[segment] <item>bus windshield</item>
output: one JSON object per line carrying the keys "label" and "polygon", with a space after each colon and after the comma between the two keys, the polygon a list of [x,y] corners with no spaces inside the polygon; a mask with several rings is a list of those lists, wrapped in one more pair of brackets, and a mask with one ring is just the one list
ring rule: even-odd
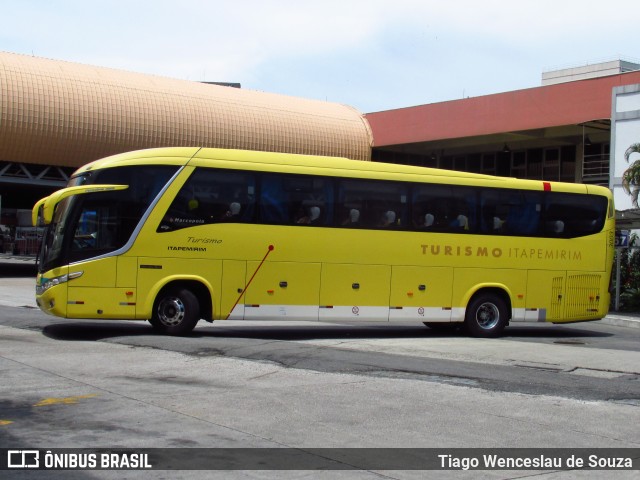
{"label": "bus windshield", "polygon": [[71,179],[68,186],[74,186],[117,182],[128,186],[127,190],[116,190],[77,195],[65,198],[56,207],[52,222],[48,227],[44,237],[39,260],[39,271],[42,272],[66,264],[80,261],[117,251],[125,247],[148,208],[159,193],[176,172],[178,167],[172,166],[128,166],[124,167],[93,171]]}

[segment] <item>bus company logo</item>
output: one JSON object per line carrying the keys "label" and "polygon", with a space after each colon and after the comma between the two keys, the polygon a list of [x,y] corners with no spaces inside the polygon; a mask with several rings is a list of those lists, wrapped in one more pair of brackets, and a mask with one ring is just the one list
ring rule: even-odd
{"label": "bus company logo", "polygon": [[355,306],[353,307],[352,308],[352,313],[357,316],[358,314],[359,316],[359,307]]}
{"label": "bus company logo", "polygon": [[7,468],[39,468],[40,464],[40,459],[39,461],[40,454],[39,450],[8,450],[7,455]]}
{"label": "bus company logo", "polygon": [[471,256],[482,257],[490,257],[498,258],[503,255],[503,250],[500,248],[478,247],[466,246],[459,246],[435,244],[422,244],[421,246],[422,254],[436,256],[440,255],[449,256],[463,256],[467,257]]}
{"label": "bus company logo", "polygon": [[424,316],[425,312],[425,311],[424,307],[419,307],[418,309],[418,313],[420,316]]}
{"label": "bus company logo", "polygon": [[180,246],[170,245],[166,247],[169,251],[173,251],[194,252],[206,252],[208,248],[204,247],[203,247]]}
{"label": "bus company logo", "polygon": [[468,246],[461,246],[434,244],[423,244],[419,246],[423,255],[438,256],[471,257],[502,258],[501,257],[517,259],[546,260],[566,260],[581,261],[583,258],[581,250],[515,247],[505,248],[481,246],[476,247]]}

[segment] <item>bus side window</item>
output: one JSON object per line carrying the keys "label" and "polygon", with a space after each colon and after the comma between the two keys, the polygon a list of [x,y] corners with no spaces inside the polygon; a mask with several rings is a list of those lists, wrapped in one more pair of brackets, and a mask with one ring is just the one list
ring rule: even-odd
{"label": "bus side window", "polygon": [[539,221],[541,206],[541,198],[539,192],[521,192],[508,189],[487,189],[481,191],[480,201],[481,211],[481,220],[480,231],[485,234],[519,236],[525,236],[538,235]]}
{"label": "bus side window", "polygon": [[338,201],[341,208],[341,217],[338,221],[339,226],[359,228],[384,229],[408,226],[408,214],[409,210],[407,188],[405,183],[384,181],[341,179],[338,184]]}
{"label": "bus side window", "polygon": [[169,231],[206,224],[222,222],[251,222],[253,218],[255,182],[254,174],[240,171],[198,168],[185,183],[174,199],[157,230],[159,232]]}
{"label": "bus side window", "polygon": [[546,196],[545,223],[545,236],[572,238],[597,233],[603,228],[607,213],[608,203],[607,198],[599,196],[551,192]]}
{"label": "bus side window", "polygon": [[507,216],[505,226],[508,234],[518,236],[534,236],[540,234],[540,220],[542,207],[542,198],[540,192],[512,192],[508,198],[509,212]]}
{"label": "bus side window", "polygon": [[220,219],[220,221],[225,222],[237,222],[240,220],[242,211],[242,205],[238,202],[233,202],[229,203],[229,207]]}
{"label": "bus side window", "polygon": [[504,218],[506,218],[506,214],[504,206],[501,209],[502,198],[499,190],[493,189],[487,189],[480,192],[480,204],[481,208],[480,223],[479,227],[482,233],[495,235],[503,233]]}
{"label": "bus side window", "polygon": [[265,174],[261,180],[261,188],[259,202],[259,219],[260,223],[275,224],[284,224],[289,222],[288,206],[283,197],[283,193],[281,176]]}
{"label": "bus side window", "polygon": [[421,185],[414,189],[413,198],[413,206],[415,222],[414,226],[419,229],[428,229],[437,232],[462,233],[469,233],[474,231],[477,223],[476,216],[476,189],[467,187],[452,187],[445,185]]}
{"label": "bus side window", "polygon": [[319,226],[326,225],[331,218],[333,193],[331,180],[325,178],[301,175],[265,174],[262,178],[259,206],[260,213],[259,222],[270,224],[309,225]]}
{"label": "bus side window", "polygon": [[450,211],[452,194],[450,187],[440,185],[424,184],[414,186],[412,196],[413,213],[414,217],[413,224],[414,228],[421,230],[429,230],[439,232],[451,231],[450,223],[454,221],[453,213]]}
{"label": "bus side window", "polygon": [[545,237],[561,237],[570,236],[570,232],[565,228],[564,216],[558,212],[554,205],[551,205],[547,211],[545,223]]}
{"label": "bus side window", "polygon": [[463,187],[454,187],[451,189],[452,197],[448,203],[451,205],[451,212],[448,216],[450,221],[449,225],[450,231],[461,233],[471,233],[475,232],[477,224],[477,199],[477,191],[475,188]]}
{"label": "bus side window", "polygon": [[338,204],[340,207],[340,217],[338,220],[339,226],[351,228],[360,228],[364,226],[364,220],[366,217],[363,193],[360,182],[356,180],[344,179],[338,180]]}
{"label": "bus side window", "polygon": [[353,228],[360,228],[360,210],[356,208],[344,208],[345,212],[342,220],[339,225]]}

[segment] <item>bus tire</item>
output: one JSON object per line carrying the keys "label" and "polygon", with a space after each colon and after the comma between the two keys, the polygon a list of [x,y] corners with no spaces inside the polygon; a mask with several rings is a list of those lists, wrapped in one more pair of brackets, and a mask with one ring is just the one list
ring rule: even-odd
{"label": "bus tire", "polygon": [[508,316],[506,303],[502,297],[494,293],[480,293],[474,297],[468,305],[466,310],[464,323],[466,331],[472,336],[486,338],[496,337],[501,333],[508,323]]}
{"label": "bus tire", "polygon": [[156,299],[154,306],[152,318],[149,321],[157,332],[166,335],[183,335],[187,334],[193,330],[200,318],[200,306],[197,297],[189,290],[185,288],[170,288],[160,293]]}

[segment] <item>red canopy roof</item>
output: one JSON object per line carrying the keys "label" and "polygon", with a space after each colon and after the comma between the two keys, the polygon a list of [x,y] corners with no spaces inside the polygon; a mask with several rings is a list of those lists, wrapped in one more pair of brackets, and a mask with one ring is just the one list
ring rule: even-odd
{"label": "red canopy roof", "polygon": [[566,125],[573,125],[593,120],[611,118],[612,89],[617,86],[640,83],[640,71],[621,74],[477,97],[411,107],[367,114],[366,117],[372,129],[375,147],[484,135]]}

